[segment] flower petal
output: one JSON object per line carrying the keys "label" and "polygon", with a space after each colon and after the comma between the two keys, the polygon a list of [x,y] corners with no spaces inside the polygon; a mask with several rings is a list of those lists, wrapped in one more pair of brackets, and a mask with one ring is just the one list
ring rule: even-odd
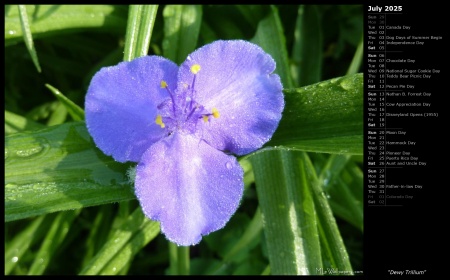
{"label": "flower petal", "polygon": [[222,150],[228,150],[238,155],[242,155],[253,151],[259,148],[271,138],[279,123],[284,106],[282,87],[279,76],[271,73],[275,70],[275,61],[257,45],[244,41],[236,40],[234,41],[217,41],[202,47],[191,54],[181,66],[178,78],[178,88],[184,84],[191,84],[194,76],[190,68],[197,63],[200,67],[195,79],[195,92],[193,98],[197,102],[202,105],[211,113],[214,107],[221,116],[217,118],[211,118],[208,123],[202,124],[204,128],[199,131],[199,136],[216,148]]}
{"label": "flower petal", "polygon": [[160,139],[165,131],[155,123],[157,105],[170,96],[166,89],[161,88],[161,81],[164,80],[169,86],[176,87],[178,66],[169,60],[156,56],[146,56],[127,62],[122,62],[115,66],[102,68],[92,79],[86,96],[85,105],[86,121],[88,130],[98,147],[107,155],[112,155],[115,160],[120,162],[131,161],[138,162],[142,155],[150,145]]}
{"label": "flower petal", "polygon": [[243,192],[243,171],[236,159],[232,156],[227,155],[211,147],[204,142],[189,135],[184,135],[177,132],[172,135],[152,145],[144,154],[141,161],[137,166],[135,183],[136,193],[144,212],[148,218],[160,221],[162,231],[169,240],[179,245],[185,246],[197,244],[201,240],[201,236],[217,230],[223,227],[237,209]]}

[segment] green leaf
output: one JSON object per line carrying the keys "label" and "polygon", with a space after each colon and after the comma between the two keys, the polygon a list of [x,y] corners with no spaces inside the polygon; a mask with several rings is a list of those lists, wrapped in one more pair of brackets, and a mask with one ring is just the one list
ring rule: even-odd
{"label": "green leaf", "polygon": [[300,153],[303,172],[303,180],[307,181],[311,189],[312,195],[314,202],[316,212],[318,229],[319,233],[321,248],[323,265],[315,267],[319,272],[321,268],[328,273],[328,271],[345,271],[349,273],[353,271],[350,263],[348,254],[337,225],[326,194],[321,185],[315,172],[314,167],[310,159],[306,153]]}
{"label": "green leaf", "polygon": [[226,40],[241,39],[245,38],[244,30],[248,28],[245,21],[242,21],[243,17],[237,14],[238,11],[235,6],[229,5],[203,5],[204,17],[202,25],[205,23],[212,29],[217,36],[218,39]]}
{"label": "green leaf", "polygon": [[83,269],[80,273],[80,275],[112,274],[118,274],[123,267],[130,262],[135,254],[158,234],[160,230],[159,223],[150,220],[146,218],[139,206],[118,229],[113,232],[109,239],[98,253],[94,257]]}
{"label": "green leaf", "polygon": [[65,106],[60,102],[58,102],[55,108],[56,109],[52,111],[49,118],[46,123],[47,126],[52,126],[61,124],[65,122],[66,118],[67,118],[68,112]]}
{"label": "green leaf", "polygon": [[322,263],[314,202],[309,185],[305,175],[305,169],[296,158],[297,153],[290,151],[279,150],[262,152],[250,157],[253,167],[259,203],[262,211],[264,231],[268,250],[271,272],[275,275],[308,275],[317,273],[316,267],[322,267]]}
{"label": "green leaf", "polygon": [[362,231],[363,231],[363,173],[360,167],[355,164],[350,156],[346,155],[330,155],[327,161],[322,153],[313,155],[316,162],[324,165],[320,174],[318,181],[326,193],[329,198],[329,203],[336,216],[338,216],[352,224]]}
{"label": "green leaf", "polygon": [[14,268],[18,264],[22,263],[22,257],[28,252],[30,247],[41,239],[47,231],[50,224],[53,220],[49,218],[46,219],[47,216],[43,215],[38,217],[28,224],[27,227],[14,236],[14,238],[8,242],[5,241],[5,275],[8,275]]}
{"label": "green leaf", "polygon": [[[111,31],[124,30],[126,25],[126,11],[123,6],[99,5],[26,5],[26,10],[30,23],[30,30],[33,35],[34,39],[62,33],[75,32],[88,28],[100,28]],[[17,9],[9,9],[5,15],[5,46],[6,46],[22,41],[23,33],[19,17],[19,13]]]}
{"label": "green leaf", "polygon": [[73,211],[67,211],[58,213],[54,221],[49,229],[45,238],[40,247],[28,272],[28,275],[42,275],[45,270],[49,264],[56,251],[63,241],[70,229],[71,225],[73,221],[80,213],[80,209]]}
{"label": "green leaf", "polygon": [[33,121],[29,119],[11,112],[5,110],[5,134],[7,135],[19,132],[26,130],[33,130],[45,128],[45,125]]}
{"label": "green leaf", "polygon": [[163,12],[164,22],[164,38],[162,45],[164,56],[178,64],[182,63],[187,57],[196,47],[202,20],[202,5],[166,5]]}
{"label": "green leaf", "polygon": [[51,127],[43,130],[12,134],[5,137],[5,222],[48,213],[134,199],[136,199],[126,177],[126,169],[129,165],[118,163],[97,149],[91,139],[84,122],[74,122]]}
{"label": "green leaf", "polygon": [[[157,236],[160,231],[159,223],[154,221],[150,220],[144,216],[145,220],[141,228],[136,231],[132,237],[117,253],[105,266],[100,273],[102,275],[106,275],[117,274],[127,266],[131,263],[135,255],[141,251],[145,246]],[[105,256],[111,252],[109,248],[98,255],[102,254]],[[112,241],[110,241],[104,246],[115,247],[112,245]],[[116,244],[117,238],[113,240],[114,236],[110,239]],[[141,211],[140,209],[137,210]]]}
{"label": "green leaf", "polygon": [[66,108],[68,112],[72,117],[75,121],[80,121],[84,120],[84,110],[65,96],[57,89],[48,84],[44,85],[49,89],[51,90],[51,91],[55,96]]}
{"label": "green leaf", "polygon": [[263,271],[261,274],[262,275],[270,275],[271,273],[271,269],[269,264]]}
{"label": "green leaf", "polygon": [[97,208],[98,211],[93,220],[91,220],[91,224],[90,228],[89,235],[86,239],[86,250],[84,250],[84,256],[83,261],[81,266],[84,267],[92,259],[94,255],[98,253],[101,248],[107,240],[109,230],[110,231],[113,221],[116,212],[114,210],[115,204],[106,204],[98,207]]}
{"label": "green leaf", "polygon": [[288,57],[283,28],[276,7],[271,6],[271,13],[258,24],[257,32],[251,41],[256,44],[257,44],[268,53],[271,54],[276,63],[275,73],[280,75],[284,88],[292,88],[293,86],[292,78],[290,72],[288,62]]}
{"label": "green leaf", "polygon": [[292,53],[293,68],[291,68],[296,77],[296,84],[300,86],[309,85],[321,81],[322,65],[323,41],[323,37],[318,7],[314,5],[301,5],[298,10],[298,14],[296,24],[296,29],[294,33],[294,39],[295,37]]}
{"label": "green leaf", "polygon": [[363,61],[364,49],[364,37],[362,36],[361,35],[361,39],[355,52],[354,56],[350,65],[347,71],[347,75],[349,75],[356,74],[360,68],[361,65]]}
{"label": "green leaf", "polygon": [[240,12],[243,16],[248,24],[250,24],[252,28],[256,28],[258,24],[260,19],[262,18],[264,14],[264,10],[263,6],[259,5],[250,5],[246,4],[244,5],[236,5],[236,7]]}
{"label": "green leaf", "polygon": [[27,12],[26,7],[26,5],[18,5],[19,13],[20,20],[23,34],[23,38],[29,53],[36,68],[39,73],[41,72],[41,68],[40,67],[39,62],[36,51],[34,45],[32,35],[30,28]]}
{"label": "green leaf", "polygon": [[227,268],[231,262],[238,263],[242,262],[248,256],[248,252],[259,243],[259,239],[263,226],[262,221],[262,217],[260,208],[257,208],[253,218],[250,222],[247,222],[247,217],[239,213],[235,214],[232,219],[227,225],[228,227],[233,226],[233,222],[239,224],[240,228],[234,226],[234,232],[232,228],[225,232],[215,232],[210,235],[205,237],[205,240],[212,250],[216,251],[218,255],[222,256],[222,262],[217,262],[204,269],[202,272],[209,275],[217,275],[223,273],[223,270]]}
{"label": "green leaf", "polygon": [[124,57],[124,61],[129,61],[135,58],[142,56],[147,55],[150,43],[150,41],[158,7],[158,5],[131,5],[129,11],[126,35],[125,42]]}
{"label": "green leaf", "polygon": [[362,155],[363,151],[363,74],[355,74],[325,81],[301,88],[285,90],[285,106],[280,124],[272,138],[265,146],[281,146],[305,151],[329,153]]}
{"label": "green leaf", "polygon": [[262,229],[262,217],[260,208],[258,208],[255,213],[254,217],[248,225],[245,231],[242,235],[240,239],[235,243],[223,258],[223,262],[228,262],[232,260],[238,253],[248,248],[248,246],[260,233]]}
{"label": "green leaf", "polygon": [[[262,151],[250,157],[253,167],[260,206],[263,214],[264,227],[267,243],[271,270],[273,274],[319,274],[328,273],[332,270],[339,271],[352,271],[347,252],[329,204],[329,199],[322,187],[321,180],[323,176],[319,179],[307,154],[293,151],[273,150],[269,151]],[[340,162],[329,162],[336,167],[329,169],[325,166],[324,170],[339,173],[338,167]]]}

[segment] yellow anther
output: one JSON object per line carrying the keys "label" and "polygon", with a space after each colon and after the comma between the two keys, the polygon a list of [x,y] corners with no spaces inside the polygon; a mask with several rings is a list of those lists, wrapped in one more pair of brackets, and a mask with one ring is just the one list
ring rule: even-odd
{"label": "yellow anther", "polygon": [[205,115],[203,115],[203,120],[205,123],[208,122],[209,118],[209,116]]}
{"label": "yellow anther", "polygon": [[161,82],[161,88],[166,88],[167,87],[167,83],[163,80]]}
{"label": "yellow anther", "polygon": [[197,74],[200,70],[201,68],[199,64],[195,64],[191,66],[190,70],[193,74]]}
{"label": "yellow anther", "polygon": [[216,108],[212,108],[212,114],[214,118],[219,118],[220,117],[220,113],[219,112]]}
{"label": "yellow anther", "polygon": [[165,125],[162,120],[162,116],[161,115],[157,115],[155,122],[157,124],[161,126],[162,129],[163,127],[164,129]]}

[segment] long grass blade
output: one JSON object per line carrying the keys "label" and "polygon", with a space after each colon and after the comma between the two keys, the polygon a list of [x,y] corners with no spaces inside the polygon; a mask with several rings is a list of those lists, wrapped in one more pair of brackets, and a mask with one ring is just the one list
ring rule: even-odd
{"label": "long grass blade", "polygon": [[37,55],[36,49],[35,49],[34,45],[31,31],[27,13],[26,9],[26,5],[18,5],[19,12],[22,30],[23,35],[25,44],[34,64],[36,68],[39,73],[41,72],[41,69]]}

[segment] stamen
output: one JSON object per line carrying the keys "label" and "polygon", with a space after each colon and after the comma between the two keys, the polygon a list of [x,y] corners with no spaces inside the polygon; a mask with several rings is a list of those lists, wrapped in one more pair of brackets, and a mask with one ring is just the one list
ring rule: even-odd
{"label": "stamen", "polygon": [[175,100],[173,95],[171,91],[168,87],[168,85],[166,81],[162,80],[161,80],[160,84],[161,88],[163,88],[167,89],[167,90],[172,101],[172,109],[175,114],[176,114],[175,109]]}
{"label": "stamen", "polygon": [[212,114],[214,118],[219,118],[220,117],[220,113],[219,112],[216,108],[212,108]]}
{"label": "stamen", "polygon": [[191,86],[191,96],[194,97],[194,91],[195,93],[194,87],[195,89],[196,74],[200,71],[201,67],[199,64],[195,64],[193,65],[192,65],[190,69],[193,74],[194,74],[193,79]]}
{"label": "stamen", "polygon": [[198,73],[199,72],[201,68],[199,64],[195,64],[191,66],[190,70],[194,75]]}
{"label": "stamen", "polygon": [[218,118],[220,117],[220,113],[219,112],[216,108],[212,108],[212,113],[210,114],[206,114],[202,115],[203,120],[205,123],[209,121],[209,116],[213,116],[214,118]]}
{"label": "stamen", "polygon": [[155,122],[157,124],[161,126],[161,128],[164,128],[165,126],[164,122],[162,121],[162,117],[161,115],[157,115]]}

